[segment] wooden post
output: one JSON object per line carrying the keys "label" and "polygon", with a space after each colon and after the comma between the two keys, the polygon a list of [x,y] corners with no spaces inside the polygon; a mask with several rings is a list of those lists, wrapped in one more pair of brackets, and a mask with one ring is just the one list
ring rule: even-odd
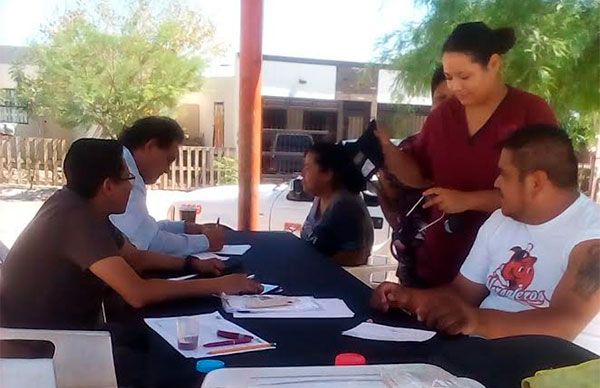
{"label": "wooden post", "polygon": [[206,165],[207,161],[206,154],[207,150],[204,148],[202,148],[201,153],[201,185],[203,188],[206,184],[206,172],[207,170]]}
{"label": "wooden post", "polygon": [[199,185],[199,172],[201,171],[199,163],[199,155],[200,149],[196,148],[194,150],[194,188],[197,188]]}
{"label": "wooden post", "polygon": [[15,156],[17,175],[17,184],[20,184],[22,179],[21,174],[21,142],[20,142],[18,137],[15,137]]}
{"label": "wooden post", "polygon": [[49,180],[49,175],[48,162],[49,164],[48,157],[48,153],[49,139],[44,139],[43,142],[43,154],[44,174],[44,184],[48,185],[50,183]]}
{"label": "wooden post", "polygon": [[209,163],[208,161],[209,167],[209,182],[210,186],[214,186],[215,182],[215,165],[214,160],[215,162],[215,157],[214,152],[215,154],[215,150],[214,148],[210,148],[209,153]]}
{"label": "wooden post", "polygon": [[263,0],[241,0],[240,78],[239,121],[239,182],[238,229],[243,230],[257,230],[259,226],[259,189],[260,179],[262,119],[261,80],[262,56],[262,38]]}

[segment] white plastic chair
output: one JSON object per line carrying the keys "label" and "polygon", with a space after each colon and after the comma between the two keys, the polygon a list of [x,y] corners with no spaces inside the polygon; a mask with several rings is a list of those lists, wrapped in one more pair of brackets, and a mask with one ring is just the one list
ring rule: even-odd
{"label": "white plastic chair", "polygon": [[48,388],[56,388],[56,379],[52,359],[0,359],[0,385],[4,388],[21,388],[25,387]]}
{"label": "white plastic chair", "polygon": [[29,340],[48,341],[54,344],[55,350],[53,361],[57,388],[113,388],[117,387],[116,375],[114,365],[110,333],[103,331],[40,330],[27,329],[0,328],[0,340]]}
{"label": "white plastic chair", "polygon": [[395,274],[397,267],[397,262],[389,257],[381,255],[373,255],[370,256],[366,265],[350,267],[342,267],[348,272],[354,276],[363,283],[372,288],[376,288],[381,283],[385,281],[397,281]]}

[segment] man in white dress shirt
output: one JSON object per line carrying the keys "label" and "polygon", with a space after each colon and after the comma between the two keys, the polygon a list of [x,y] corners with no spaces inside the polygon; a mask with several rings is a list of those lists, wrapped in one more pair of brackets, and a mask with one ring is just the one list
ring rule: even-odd
{"label": "man in white dress shirt", "polygon": [[220,251],[224,242],[224,234],[222,229],[216,226],[196,224],[192,222],[174,221],[157,221],[149,214],[146,203],[146,186],[155,183],[170,167],[178,155],[178,149],[184,139],[184,132],[176,121],[168,117],[150,116],[138,120],[131,126],[125,129],[118,139],[123,145],[123,158],[135,178],[125,214],[111,215],[110,220],[139,250],[148,250],[183,257],[203,251]]}

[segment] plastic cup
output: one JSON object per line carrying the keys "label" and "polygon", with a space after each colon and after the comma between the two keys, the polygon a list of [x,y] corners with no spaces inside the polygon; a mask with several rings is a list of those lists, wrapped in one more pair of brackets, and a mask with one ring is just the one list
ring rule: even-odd
{"label": "plastic cup", "polygon": [[177,334],[178,348],[181,350],[194,350],[198,347],[199,327],[199,319],[196,317],[179,317],[176,322],[177,328]]}

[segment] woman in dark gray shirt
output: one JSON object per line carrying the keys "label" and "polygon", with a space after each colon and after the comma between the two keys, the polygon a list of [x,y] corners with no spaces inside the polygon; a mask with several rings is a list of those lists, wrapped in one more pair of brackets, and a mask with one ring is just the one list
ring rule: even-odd
{"label": "woman in dark gray shirt", "polygon": [[348,266],[365,265],[370,254],[374,239],[374,233],[372,221],[360,192],[363,185],[362,177],[359,172],[354,170],[352,162],[343,150],[342,146],[329,143],[317,143],[307,150],[304,161],[303,176],[303,183],[305,191],[315,196],[314,202],[303,227],[301,235],[303,239],[313,244],[318,250],[334,259],[340,265]]}

